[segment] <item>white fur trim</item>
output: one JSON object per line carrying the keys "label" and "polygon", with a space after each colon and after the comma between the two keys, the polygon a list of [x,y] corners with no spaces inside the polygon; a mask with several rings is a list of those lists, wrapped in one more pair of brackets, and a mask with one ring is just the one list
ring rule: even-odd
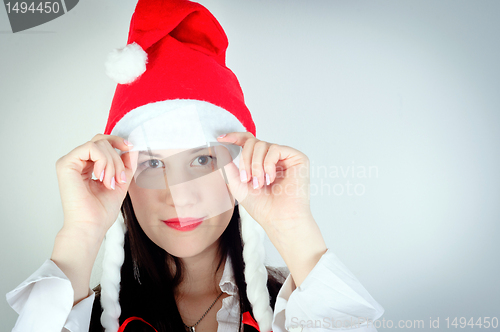
{"label": "white fur trim", "polygon": [[149,148],[191,148],[204,145],[208,142],[216,142],[219,135],[236,131],[245,132],[246,130],[240,121],[231,113],[220,107],[205,101],[189,99],[175,99],[151,103],[135,108],[122,117],[114,127],[111,134],[127,139],[134,144],[133,150],[141,150],[145,148],[145,135],[141,132],[145,130],[150,144]]}
{"label": "white fur trim", "polygon": [[[127,113],[114,127],[111,134],[127,139],[135,146],[129,151],[142,151],[160,149],[186,149],[205,146],[210,142],[217,142],[218,135],[234,132],[243,132],[247,131],[240,121],[231,113],[220,107],[205,101],[189,99],[176,99],[151,103],[136,108]],[[239,167],[239,156],[233,156],[235,165]],[[116,151],[121,154],[120,150]]]}
{"label": "white fur trim", "polygon": [[251,304],[253,313],[258,324],[261,332],[272,331],[273,311],[270,305],[269,292],[267,286],[268,273],[264,263],[265,256],[264,241],[264,231],[260,225],[251,217],[241,204],[238,205],[241,221],[241,234],[243,242],[243,257],[245,264],[245,269],[244,273],[247,286],[247,295],[248,299]]}
{"label": "white fur trim", "polygon": [[105,66],[107,75],[116,82],[120,84],[127,84],[132,82],[145,72],[147,60],[147,54],[137,43],[133,42],[120,49],[115,49],[109,53]]}
{"label": "white fur trim", "polygon": [[121,211],[117,219],[108,231],[105,238],[105,251],[103,261],[103,273],[101,279],[101,305],[103,309],[100,321],[106,332],[116,332],[119,327],[119,319],[121,312],[121,308],[119,302],[119,296],[121,276],[121,269],[124,259],[124,236],[126,229]]}

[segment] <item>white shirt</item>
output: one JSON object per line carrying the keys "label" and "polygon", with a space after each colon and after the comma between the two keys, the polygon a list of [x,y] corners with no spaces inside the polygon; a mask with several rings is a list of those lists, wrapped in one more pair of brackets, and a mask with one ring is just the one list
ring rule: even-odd
{"label": "white shirt", "polygon": [[[371,296],[367,291],[329,248],[298,288],[289,274],[279,292],[276,301],[272,326],[274,332],[299,331],[317,332],[339,330],[342,324],[357,324],[348,331],[363,332],[377,332],[372,323],[366,324],[367,320],[374,321],[382,316],[384,309]],[[38,270],[13,290],[6,294],[7,302],[19,315],[12,332],[88,332],[95,293],[90,289],[91,295],[73,306],[74,291],[69,280],[52,260],[47,259]],[[236,332],[239,324],[239,300],[231,263],[228,255],[219,287],[229,296],[223,299],[223,305],[217,314],[218,328],[217,332]],[[338,324],[336,329],[332,324]]]}

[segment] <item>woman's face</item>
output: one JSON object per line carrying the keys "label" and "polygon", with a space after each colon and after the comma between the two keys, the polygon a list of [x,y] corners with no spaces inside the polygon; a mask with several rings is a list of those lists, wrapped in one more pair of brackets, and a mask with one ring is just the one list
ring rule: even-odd
{"label": "woman's face", "polygon": [[[223,156],[215,154],[213,148],[206,148],[199,151],[191,150],[158,150],[153,153],[140,153],[135,157],[137,168],[128,190],[136,217],[145,234],[156,244],[172,255],[180,258],[195,256],[216,243],[228,225],[234,210],[234,200],[229,192],[222,173],[223,168],[217,166],[217,157]],[[179,218],[182,225],[190,224],[185,218],[204,218],[201,224],[193,229],[184,231],[170,227],[165,221],[174,218]]]}

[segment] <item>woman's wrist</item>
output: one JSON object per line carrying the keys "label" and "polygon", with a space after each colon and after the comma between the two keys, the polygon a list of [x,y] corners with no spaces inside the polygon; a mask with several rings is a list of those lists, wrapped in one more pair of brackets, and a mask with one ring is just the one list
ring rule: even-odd
{"label": "woman's wrist", "polygon": [[58,232],[57,236],[61,237],[74,238],[83,241],[89,245],[95,245],[96,243],[100,246],[106,234],[107,230],[102,227],[96,227],[96,223],[92,222],[88,222],[88,223],[80,221],[76,222],[65,220],[62,227]]}
{"label": "woman's wrist", "polygon": [[104,234],[94,231],[73,226],[65,226],[60,230],[56,236],[53,251],[50,259],[57,265],[70,281],[74,290],[74,305],[83,299],[89,296],[89,291],[90,277],[94,263],[101,245],[104,238]]}
{"label": "woman's wrist", "polygon": [[285,222],[268,228],[266,231],[271,241],[278,251],[284,260],[290,272],[297,287],[303,282],[323,255],[328,250],[318,225],[311,215],[295,219],[289,220],[288,224]]}

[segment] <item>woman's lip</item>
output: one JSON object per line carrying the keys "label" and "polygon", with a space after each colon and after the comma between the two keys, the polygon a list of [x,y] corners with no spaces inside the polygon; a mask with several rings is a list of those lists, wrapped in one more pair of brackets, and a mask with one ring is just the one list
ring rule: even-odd
{"label": "woman's lip", "polygon": [[204,218],[194,218],[188,217],[186,218],[172,218],[167,220],[163,220],[164,222],[169,223],[180,223],[181,221],[184,223],[194,223],[203,221]]}
{"label": "woman's lip", "polygon": [[[168,226],[177,230],[182,231],[190,231],[196,229],[203,222],[204,218],[171,218],[173,219],[164,220],[163,222]],[[181,223],[182,220],[182,225]]]}

